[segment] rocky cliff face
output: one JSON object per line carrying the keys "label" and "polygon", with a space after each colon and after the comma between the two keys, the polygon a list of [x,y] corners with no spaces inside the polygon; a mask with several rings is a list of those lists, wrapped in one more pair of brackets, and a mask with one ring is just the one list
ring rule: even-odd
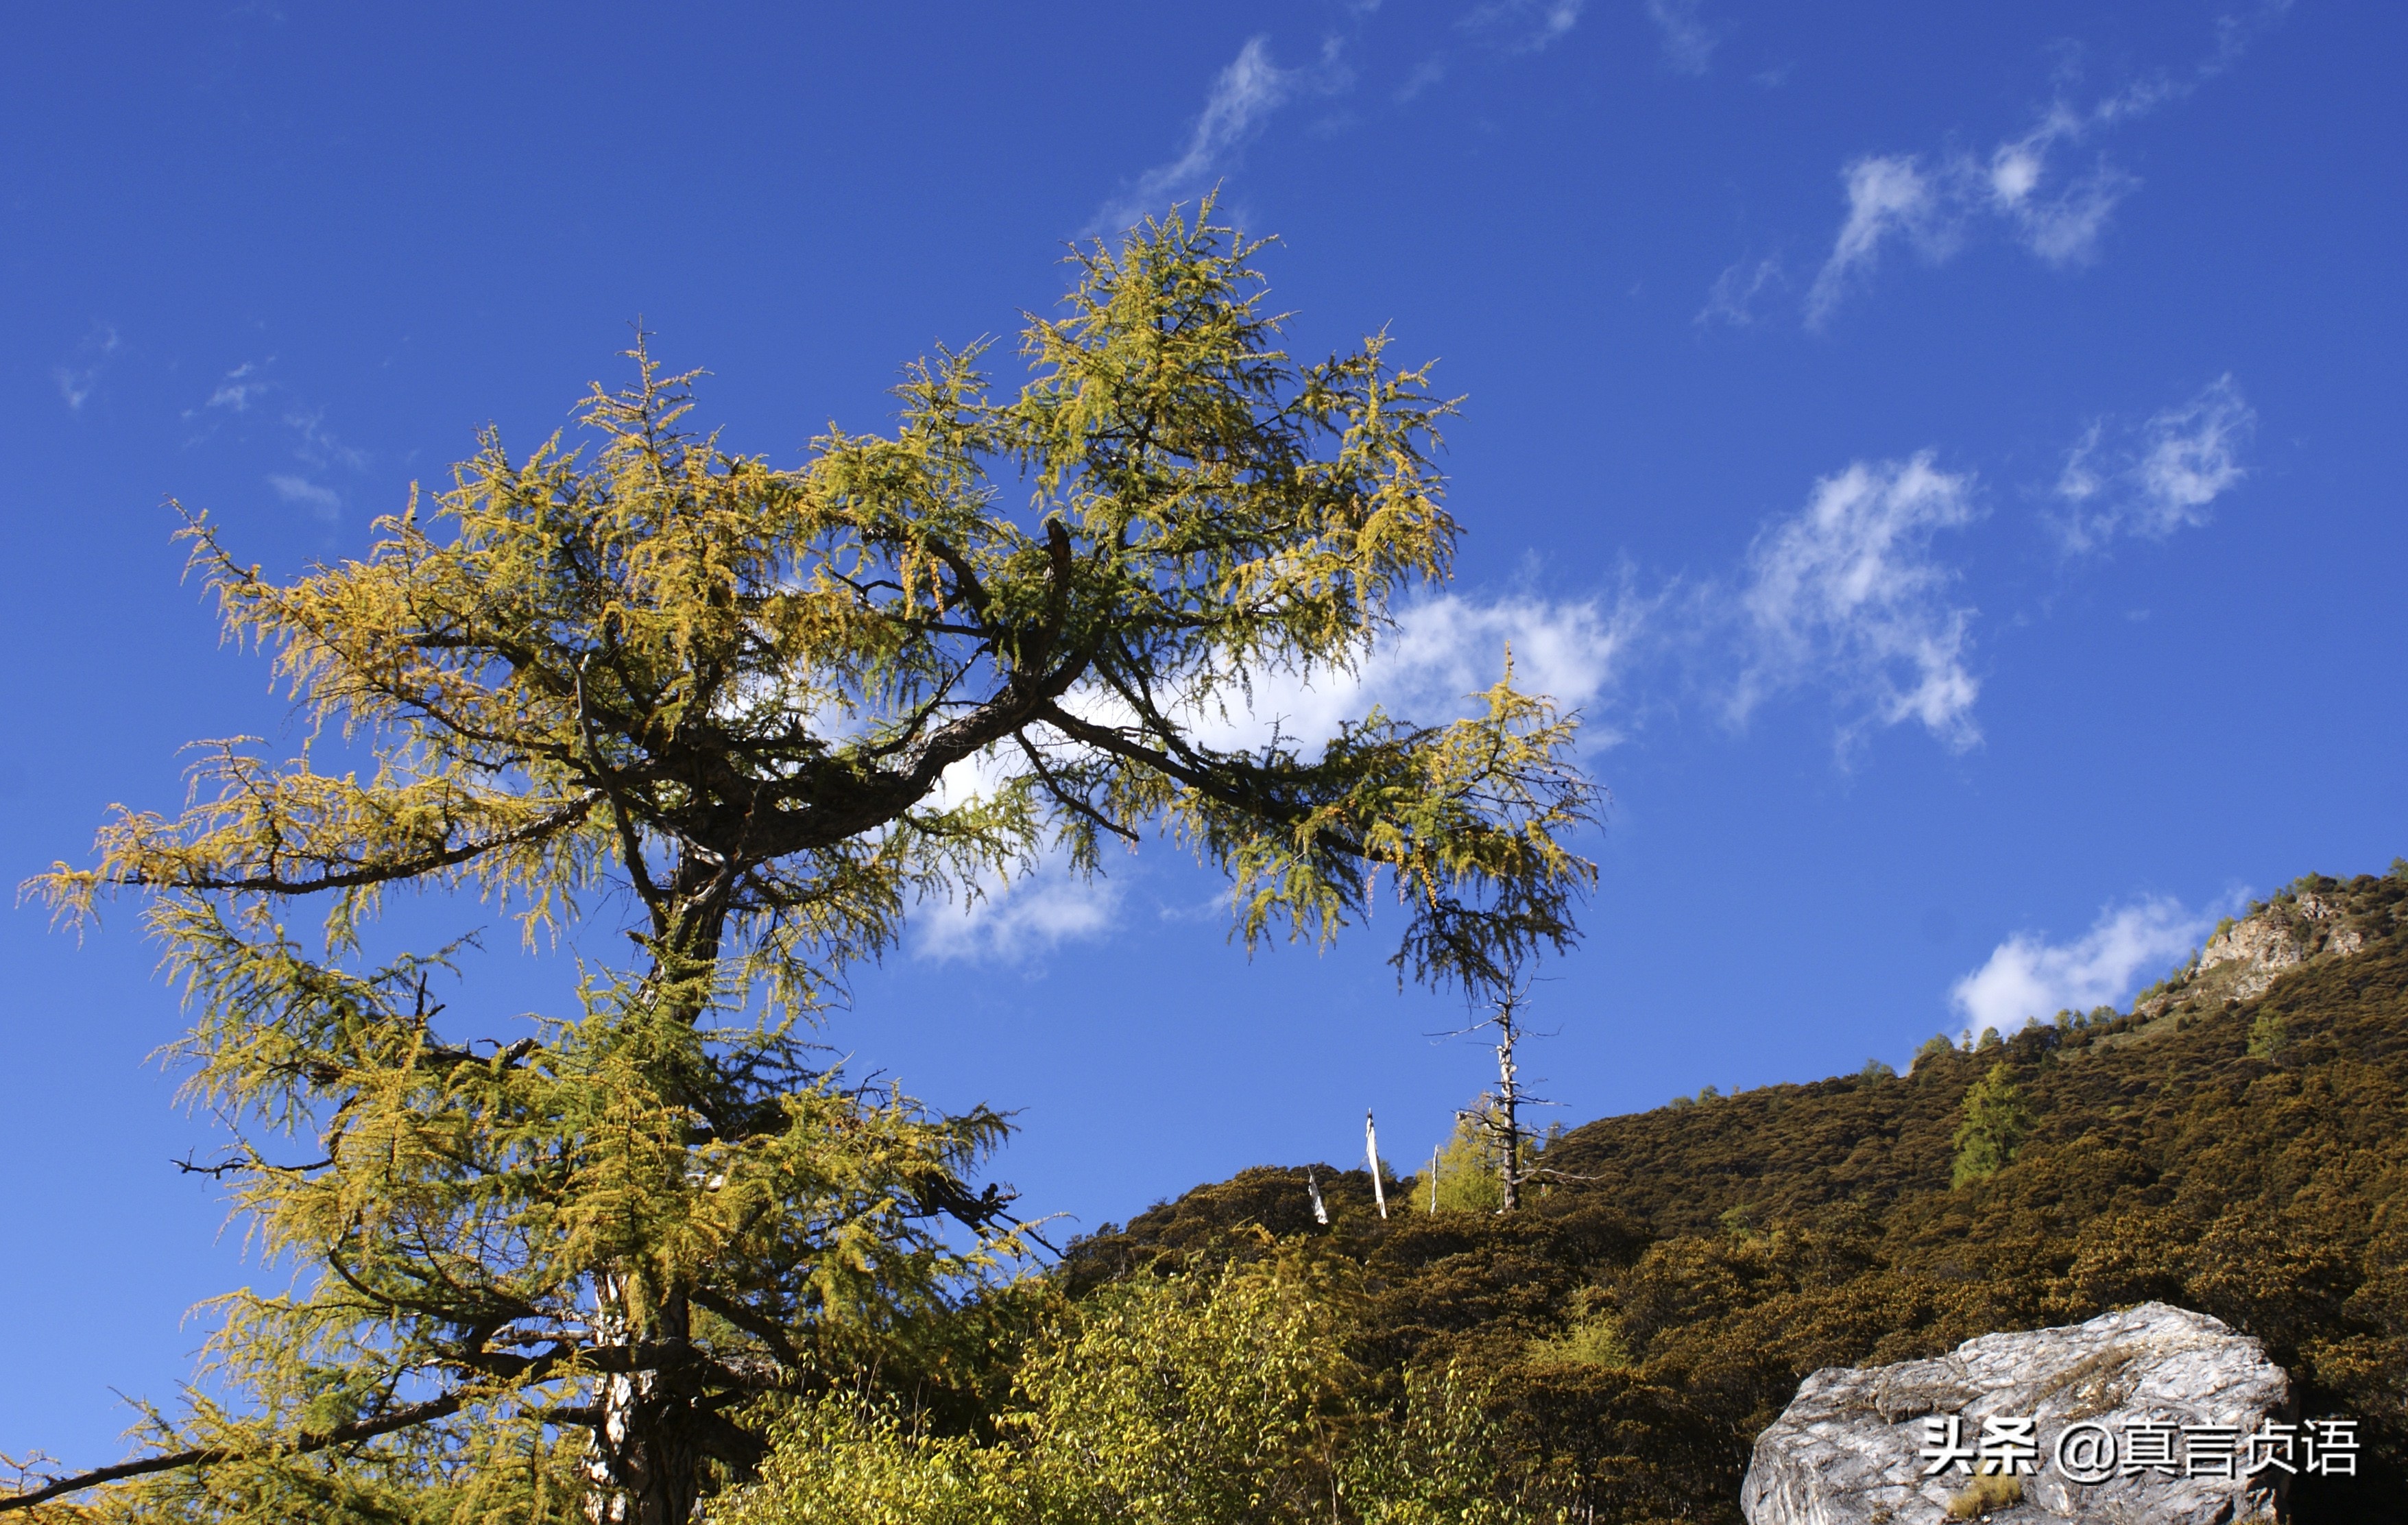
{"label": "rocky cliff face", "polygon": [[[2279,1466],[2248,1477],[2249,1438],[2272,1420],[2278,1435],[2291,1405],[2288,1379],[2258,1345],[2212,1317],[2154,1302],[2071,1327],[1977,1337],[1945,1357],[1876,1368],[1828,1368],[1810,1376],[1777,1422],[1757,1439],[1742,1497],[1749,1525],[1935,1525],[1953,1519],[2114,1521],[2123,1525],[2225,1525],[2275,1515],[2283,1491]],[[2000,1475],[1981,1476],[1986,1452]]]}
{"label": "rocky cliff face", "polygon": [[2317,956],[2346,957],[2361,951],[2367,942],[2364,929],[2346,924],[2344,906],[2334,898],[2311,892],[2276,901],[2261,911],[2219,931],[2202,949],[2196,967],[2198,977],[2212,977],[2217,970],[2229,969],[2232,980],[2229,993],[2233,999],[2250,1000],[2269,987],[2281,973]]}
{"label": "rocky cliff face", "polygon": [[2392,928],[2393,912],[2356,904],[2336,886],[2318,890],[2310,880],[2273,897],[2243,918],[2225,925],[2204,945],[2191,968],[2134,1005],[2135,1014],[2153,1017],[2179,1008],[2200,1009],[2257,998],[2286,972],[2312,962],[2355,956]]}

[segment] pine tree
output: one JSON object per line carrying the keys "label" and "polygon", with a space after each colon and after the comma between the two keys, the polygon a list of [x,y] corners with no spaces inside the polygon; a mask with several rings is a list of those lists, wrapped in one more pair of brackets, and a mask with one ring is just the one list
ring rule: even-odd
{"label": "pine tree", "polygon": [[[1025,327],[1029,381],[997,397],[971,349],[911,367],[892,435],[826,434],[801,468],[781,471],[689,429],[691,377],[664,375],[638,338],[632,388],[592,393],[581,416],[600,448],[511,454],[492,430],[432,506],[382,521],[366,555],[280,583],[236,559],[205,515],[187,529],[234,639],[269,649],[317,739],[282,761],[244,741],[210,744],[181,814],[122,811],[102,828],[94,868],[60,867],[36,885],[72,922],[133,891],[190,998],[190,1088],[237,1131],[220,1173],[294,1289],[225,1298],[207,1359],[213,1400],[153,1419],[146,1454],[103,1473],[30,1482],[0,1513],[111,1481],[93,1507],[197,1518],[518,1518],[679,1525],[762,1456],[766,1407],[876,1356],[1020,1247],[1005,1201],[969,1180],[1004,1125],[989,1111],[945,1117],[829,1071],[808,1039],[852,968],[895,946],[911,905],[1022,872],[1052,847],[1092,873],[1103,842],[1167,834],[1230,875],[1240,937],[1333,937],[1384,886],[1405,906],[1398,976],[1484,990],[1535,950],[1565,946],[1594,870],[1564,842],[1592,813],[1593,788],[1569,758],[1574,719],[1500,681],[1471,720],[1424,727],[1373,711],[1314,751],[1283,734],[1253,748],[1213,742],[1211,725],[1265,676],[1348,666],[1384,626],[1402,590],[1446,574],[1456,533],[1429,461],[1448,403],[1386,359],[1384,336],[1315,365],[1283,354],[1248,244],[1207,207],[1080,254],[1065,314]],[[574,996],[509,1042],[462,1037],[494,1019],[443,1021],[458,946],[370,957],[385,899],[398,889],[487,900],[536,942],[586,925]],[[624,916],[628,957],[611,967],[590,924]]]}

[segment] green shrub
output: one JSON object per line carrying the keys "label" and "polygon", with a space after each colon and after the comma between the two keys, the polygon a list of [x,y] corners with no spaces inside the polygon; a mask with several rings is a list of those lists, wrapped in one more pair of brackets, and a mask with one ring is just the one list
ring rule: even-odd
{"label": "green shrub", "polygon": [[[1486,1126],[1492,1119],[1493,1101],[1484,1095],[1466,1112],[1458,1115],[1453,1133],[1437,1157],[1436,1211],[1494,1213],[1502,1208],[1503,1187],[1499,1167],[1499,1146]],[[1424,1183],[1417,1205],[1428,1205],[1429,1188]]]}

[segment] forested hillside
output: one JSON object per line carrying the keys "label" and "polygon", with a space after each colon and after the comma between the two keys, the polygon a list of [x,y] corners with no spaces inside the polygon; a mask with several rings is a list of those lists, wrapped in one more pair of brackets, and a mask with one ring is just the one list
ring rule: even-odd
{"label": "forested hillside", "polygon": [[1906,1076],[1882,1071],[1698,1101],[1591,1123],[1562,1137],[1542,1157],[1561,1176],[1518,1216],[1428,1211],[1410,1182],[1389,1187],[1393,1219],[1377,1218],[1366,1173],[1315,1172],[1332,1221],[1316,1224],[1302,1168],[1251,1169],[1075,1244],[1058,1276],[1068,1295],[1310,1249],[1360,1275],[1348,1323],[1365,1382],[1400,1391],[1400,1373],[1449,1370],[1486,1397],[1499,1497],[1540,1514],[1617,1519],[1732,1519],[1751,1442],[1813,1369],[1927,1356],[1985,1332],[2069,1322],[2153,1298],[2203,1310],[2260,1339],[2298,1379],[2303,1412],[2359,1416],[2369,1446],[2364,1477],[2302,1485],[2294,1498],[2301,1520],[2395,1519],[2408,1457],[2408,1228],[2396,1209],[2408,1187],[2408,871],[2385,878],[2303,879],[2211,942],[2206,956],[2119,1014],[2101,1009],[1965,1047],[1930,1043]]}

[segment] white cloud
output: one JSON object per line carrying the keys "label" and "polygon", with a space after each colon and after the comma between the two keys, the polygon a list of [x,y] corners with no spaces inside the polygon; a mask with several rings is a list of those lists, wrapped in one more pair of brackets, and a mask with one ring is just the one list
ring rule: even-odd
{"label": "white cloud", "polygon": [[2172,899],[2153,898],[2103,909],[2088,932],[2075,942],[2056,944],[2031,933],[2017,933],[1998,945],[1981,968],[1958,980],[1951,989],[1951,1001],[1975,1034],[1988,1027],[2011,1033],[2030,1017],[2045,1018],[2061,1009],[2087,1010],[2102,1004],[2120,1004],[2141,982],[2142,975],[2157,972],[2195,947],[2208,929],[2213,917],[2189,912]]}
{"label": "white cloud", "polygon": [[1083,878],[1059,858],[1049,858],[1033,870],[1009,882],[988,882],[966,906],[957,899],[951,907],[933,907],[918,921],[917,955],[939,961],[1019,963],[1069,942],[1092,941],[1108,933],[1116,918],[1121,898],[1118,888],[1103,877]]}
{"label": "white cloud", "polygon": [[312,467],[322,468],[339,466],[353,471],[365,471],[370,462],[366,453],[344,444],[323,426],[323,408],[313,410],[296,410],[286,414],[283,421],[296,435],[294,457]]}
{"label": "white cloud", "polygon": [[[928,897],[913,924],[913,955],[936,960],[1013,964],[1025,962],[1067,942],[1092,940],[1109,933],[1120,908],[1120,889],[1104,877],[1081,875],[1061,851],[1047,849],[1011,873],[982,872],[972,884],[943,898]],[[1015,758],[981,754],[965,759],[945,770],[931,805],[939,810],[955,809],[991,792],[1010,771]]]}
{"label": "white cloud", "polygon": [[265,481],[283,501],[307,508],[319,518],[332,520],[342,508],[342,497],[334,489],[312,482],[302,477],[287,474],[270,474]]}
{"label": "white cloud", "polygon": [[1810,684],[1827,686],[1861,715],[1842,728],[1843,745],[1867,721],[1886,725],[1916,721],[1951,748],[1964,749],[1980,740],[1971,711],[1980,686],[1966,663],[1971,609],[1954,604],[1948,595],[1958,575],[1933,554],[1932,540],[1938,531],[1964,527],[1977,517],[1971,477],[1939,470],[1927,451],[1905,461],[1858,462],[1817,482],[1803,511],[1762,532],[1748,554],[1748,582],[1736,599],[1747,660],[1727,709],[1736,724],[1775,693]]}
{"label": "white cloud", "polygon": [[1662,55],[1667,65],[1682,74],[1701,75],[1708,71],[1713,52],[1721,40],[1721,30],[1705,22],[1700,16],[1701,0],[1646,0],[1647,16],[1658,30]]}
{"label": "white cloud", "polygon": [[[1252,702],[1198,728],[1204,740],[1216,746],[1259,745],[1274,727],[1310,751],[1335,733],[1340,720],[1358,718],[1374,705],[1416,723],[1436,723],[1473,712],[1469,698],[1499,680],[1510,645],[1517,689],[1550,696],[1562,710],[1592,710],[1616,683],[1649,610],[1627,590],[1619,598],[1557,602],[1525,595],[1483,601],[1450,593],[1412,601],[1354,669],[1260,675],[1254,682]],[[1586,747],[1609,745],[1617,738],[1588,713],[1583,735]]]}
{"label": "white cloud", "polygon": [[2037,125],[2022,137],[1999,145],[1977,173],[1974,194],[1985,195],[1989,209],[2010,222],[2019,241],[2046,263],[2061,266],[2086,262],[2095,255],[2100,237],[2115,205],[2140,184],[2137,180],[2100,158],[2089,172],[2051,190],[2050,156],[2059,144],[2079,143],[2088,132],[2137,112],[2130,91],[2079,115],[2060,101],[2047,109]]}
{"label": "white cloud", "polygon": [[[363,473],[371,466],[370,453],[344,443],[324,426],[326,409],[307,407],[292,397],[290,389],[271,376],[275,356],[245,362],[225,372],[200,406],[183,410],[182,419],[195,425],[193,444],[213,438],[231,417],[249,415],[265,400],[281,395],[287,399],[278,422],[289,432],[292,457],[314,476],[336,470]],[[342,501],[336,490],[294,473],[271,474],[267,481],[286,502],[306,505],[322,516],[331,517]],[[235,424],[237,436],[249,439],[248,424]]]}
{"label": "white cloud", "polygon": [[1872,155],[1852,162],[1842,172],[1848,210],[1831,252],[1807,295],[1806,315],[1810,326],[1823,324],[1850,286],[1868,275],[1876,264],[1883,245],[1895,235],[1905,234],[1934,260],[1944,258],[1954,248],[1953,223],[1942,188],[1913,155]]}
{"label": "white cloud", "polygon": [[1779,255],[1768,255],[1756,261],[1743,259],[1726,268],[1710,291],[1707,303],[1693,321],[1701,325],[1719,323],[1737,327],[1748,326],[1756,321],[1756,303],[1769,292],[1787,283]]}
{"label": "white cloud", "polygon": [[1423,93],[1445,79],[1448,68],[1448,59],[1444,52],[1435,52],[1426,56],[1415,66],[1394,94],[1394,100],[1399,105],[1409,103]]}
{"label": "white cloud", "polygon": [[[1592,706],[1610,692],[1647,611],[1633,598],[1560,602],[1519,595],[1486,601],[1448,594],[1415,600],[1354,670],[1261,674],[1253,684],[1250,703],[1240,694],[1191,719],[1197,740],[1220,750],[1260,746],[1276,732],[1311,756],[1345,719],[1358,719],[1376,705],[1409,721],[1435,725],[1473,711],[1467,699],[1500,678],[1508,642],[1513,653],[1517,687],[1549,695],[1565,710]],[[958,896],[922,917],[915,953],[939,960],[1020,962],[1062,944],[1108,935],[1120,915],[1121,893],[1108,879],[1079,876],[1059,853],[1051,852],[1016,878],[982,877],[974,895]],[[936,805],[949,809],[992,787],[1013,759],[977,757],[948,770]],[[1078,691],[1068,703],[1091,719],[1112,720],[1126,715],[1115,700],[1094,691]],[[1582,733],[1586,747],[1611,744],[1612,734],[1592,726]]]}
{"label": "white cloud", "polygon": [[1870,275],[1885,245],[1903,237],[1929,262],[1943,263],[1961,248],[1977,215],[1996,219],[2026,248],[2050,266],[2068,266],[2091,259],[2114,207],[2140,183],[2101,157],[2087,173],[2070,179],[2054,170],[2050,156],[2059,143],[2078,141],[2100,119],[2074,115],[2061,106],[2052,107],[2033,131],[1997,147],[1984,161],[1957,154],[1928,165],[1918,155],[1865,155],[1842,170],[1847,210],[1832,248],[1807,297],[1808,325],[1820,327],[1850,291]]}
{"label": "white cloud", "polygon": [[2023,244],[2045,263],[2061,267],[2085,263],[2095,256],[2100,237],[2115,205],[2141,182],[2101,159],[2090,173],[2071,182],[2064,191],[2050,198],[2027,197],[2012,209]]}
{"label": "white cloud", "polygon": [[1272,62],[1265,36],[1251,37],[1216,79],[1180,157],[1142,173],[1128,194],[1099,211],[1092,226],[1096,231],[1116,231],[1182,197],[1207,189],[1237,150],[1258,130],[1263,121],[1298,89],[1301,71],[1280,68]]}
{"label": "white cloud", "polygon": [[2095,422],[2070,451],[2054,493],[2063,507],[2051,520],[2069,554],[2091,551],[2124,534],[2157,540],[2209,522],[2211,505],[2246,477],[2239,456],[2255,429],[2256,416],[2229,373],[2185,403],[2162,410],[2137,427],[2111,432],[2107,421]]}

